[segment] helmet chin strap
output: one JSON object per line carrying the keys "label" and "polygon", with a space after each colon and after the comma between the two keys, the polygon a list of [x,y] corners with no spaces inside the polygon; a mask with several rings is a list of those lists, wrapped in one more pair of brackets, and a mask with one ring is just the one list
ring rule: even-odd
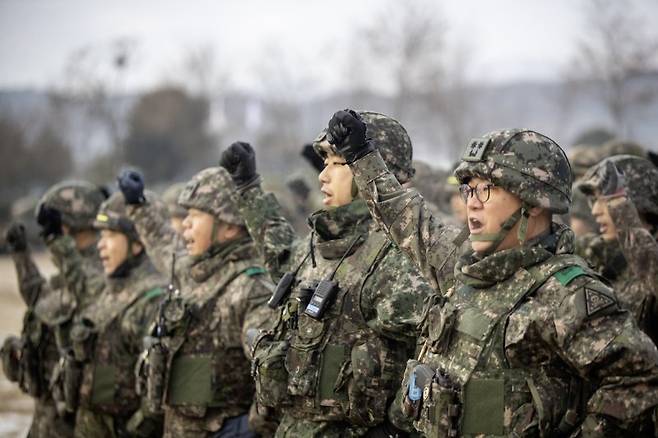
{"label": "helmet chin strap", "polygon": [[519,222],[519,226],[517,236],[519,243],[522,244],[526,239],[529,211],[530,207],[525,203],[505,220],[501,226],[501,229],[496,233],[470,235],[468,239],[472,242],[492,242],[490,246],[484,251],[479,253],[485,256],[489,255],[495,252],[514,226]]}

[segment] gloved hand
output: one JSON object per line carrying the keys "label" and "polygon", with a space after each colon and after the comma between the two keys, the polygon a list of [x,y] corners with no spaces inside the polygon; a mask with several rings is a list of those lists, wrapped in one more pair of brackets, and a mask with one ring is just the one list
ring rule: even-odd
{"label": "gloved hand", "polygon": [[375,146],[367,136],[367,127],[359,115],[353,110],[347,109],[336,112],[329,121],[327,132],[327,139],[331,144],[335,145],[338,151],[345,159],[348,164],[350,164],[362,157],[375,150]]}
{"label": "gloved hand", "polygon": [[219,165],[225,168],[229,173],[238,188],[244,187],[255,181],[259,176],[256,170],[255,152],[249,143],[239,141],[233,143],[223,152],[219,162]]}
{"label": "gloved hand", "polygon": [[314,169],[320,172],[324,169],[324,161],[322,157],[315,151],[312,144],[305,144],[302,149],[301,154]]}
{"label": "gloved hand", "polygon": [[15,253],[25,251],[27,248],[27,242],[25,229],[22,223],[14,223],[10,225],[10,226],[5,235],[6,240],[11,252]]}
{"label": "gloved hand", "polygon": [[601,196],[608,198],[617,197],[626,195],[626,180],[623,172],[619,169],[616,166],[612,161],[608,161],[604,167],[598,171],[599,180],[598,183],[598,188]]}
{"label": "gloved hand", "polygon": [[140,205],[145,202],[144,191],[144,182],[143,177],[139,172],[132,170],[124,170],[117,179],[118,185],[124,197],[126,203],[132,205]]}
{"label": "gloved hand", "polygon": [[37,222],[41,228],[40,234],[45,240],[49,240],[58,236],[62,235],[62,221],[61,214],[59,211],[44,204],[40,204],[37,216]]}

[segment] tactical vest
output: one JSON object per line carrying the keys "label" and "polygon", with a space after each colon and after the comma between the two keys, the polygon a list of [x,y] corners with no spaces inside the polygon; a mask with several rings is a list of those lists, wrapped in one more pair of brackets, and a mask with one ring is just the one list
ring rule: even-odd
{"label": "tactical vest", "polygon": [[172,321],[166,321],[167,332],[174,335],[162,339],[167,355],[164,404],[189,417],[204,418],[208,408],[219,408],[230,417],[247,412],[253,400],[254,384],[250,374],[250,361],[245,357],[240,335],[232,337],[229,328],[231,324],[241,327],[240,316],[232,313],[231,296],[223,293],[228,285],[241,275],[253,276],[263,274],[265,270],[253,266],[253,260],[241,260],[227,263],[220,272],[198,286],[206,289],[201,292],[201,298],[186,304],[182,318]]}
{"label": "tactical vest", "polygon": [[[443,306],[433,306],[428,316],[427,355],[419,360],[431,366],[431,374],[423,387],[421,407],[418,420],[413,425],[428,436],[536,436],[538,428],[544,432],[557,433],[558,426],[565,418],[565,414],[575,415],[570,411],[575,379],[557,366],[540,369],[511,368],[505,354],[505,334],[508,319],[524,301],[553,275],[564,286],[580,275],[595,275],[582,269],[582,259],[572,255],[559,255],[550,259],[550,263],[543,263],[528,269],[521,269],[508,279],[486,289],[477,289],[464,285],[457,285]],[[418,362],[410,360],[405,378],[406,385],[411,370]]]}
{"label": "tactical vest", "polygon": [[[86,349],[90,354],[84,364],[80,389],[80,405],[92,411],[110,415],[127,417],[140,408],[140,397],[136,394],[134,369],[138,354],[126,347],[126,340],[121,325],[126,315],[131,308],[161,296],[164,292],[161,287],[154,287],[141,294],[137,294],[114,311],[116,312],[100,331],[81,341],[89,344],[84,346],[75,345],[76,349]],[[131,340],[138,344],[142,340]]]}
{"label": "tactical vest", "polygon": [[305,309],[297,297],[309,294],[302,289],[308,286],[309,280],[317,281],[327,278],[340,261],[319,259],[315,268],[307,260],[297,276],[302,282],[293,290],[292,298],[285,303],[281,318],[292,330],[285,358],[285,368],[287,372],[287,394],[290,401],[284,409],[285,413],[294,417],[312,421],[348,421],[352,424],[366,427],[378,424],[385,418],[387,403],[393,387],[399,385],[399,368],[395,364],[403,362],[405,353],[389,345],[388,341],[369,327],[361,311],[361,295],[365,283],[378,267],[378,263],[393,246],[382,231],[371,232],[363,244],[340,264],[335,276],[339,289],[334,302],[319,320],[304,313]]}

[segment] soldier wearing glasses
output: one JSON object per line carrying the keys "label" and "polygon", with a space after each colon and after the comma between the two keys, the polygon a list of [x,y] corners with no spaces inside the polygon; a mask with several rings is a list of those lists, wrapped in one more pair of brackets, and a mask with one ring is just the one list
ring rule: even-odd
{"label": "soldier wearing glasses", "polygon": [[454,286],[445,292],[439,289],[440,300],[428,313],[425,321],[424,344],[416,359],[409,361],[405,372],[403,406],[417,429],[428,436],[620,436],[624,433],[636,436],[654,434],[651,418],[658,400],[658,352],[649,338],[639,330],[633,316],[619,306],[614,290],[605,285],[581,258],[573,255],[573,232],[551,220],[553,215],[567,212],[571,202],[571,170],[565,154],[553,140],[534,131],[517,129],[493,132],[469,143],[455,174],[463,185],[461,190],[467,202],[468,230],[464,233],[471,241],[457,254],[449,252],[451,230],[434,219],[415,190],[404,190],[387,169],[374,143],[368,139],[365,123],[353,111],[338,111],[329,122],[328,137],[350,164],[360,193],[367,199],[372,214],[387,232],[391,239],[416,262],[425,276],[438,285],[447,257],[457,256]]}

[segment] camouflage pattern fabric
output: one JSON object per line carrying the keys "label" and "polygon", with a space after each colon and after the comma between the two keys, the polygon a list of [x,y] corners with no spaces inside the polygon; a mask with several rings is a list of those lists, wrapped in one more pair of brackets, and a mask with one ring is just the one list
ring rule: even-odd
{"label": "camouflage pattern fabric", "polygon": [[[367,126],[367,134],[377,145],[381,155],[399,182],[404,184],[413,178],[415,171],[413,165],[411,140],[405,128],[396,120],[386,115],[380,113],[369,111],[357,111]],[[313,146],[317,153],[323,157],[330,153],[338,155],[337,151],[334,145],[322,141],[326,139],[326,132],[322,131],[314,141]]]}
{"label": "camouflage pattern fabric", "polygon": [[606,159],[602,161],[588,171],[578,185],[579,190],[589,196],[593,196],[602,183],[603,172],[607,163],[611,162],[624,174],[625,184],[625,190],[639,213],[643,215],[652,214],[658,217],[658,169],[652,162],[647,159],[630,155],[617,155]]}
{"label": "camouflage pattern fabric", "polygon": [[[483,427],[472,429],[474,434],[493,435],[528,424],[531,436],[541,430],[554,430],[564,412],[555,411],[555,394],[562,394],[571,377],[558,376],[580,376],[594,385],[585,396],[587,403],[580,432],[586,436],[618,436],[625,430],[632,434],[646,433],[652,412],[658,402],[657,369],[658,352],[647,336],[639,331],[631,315],[620,309],[614,292],[588,273],[586,263],[575,258],[575,271],[561,280],[551,277],[536,290],[530,299],[521,299],[510,311],[487,315],[488,303],[500,293],[503,299],[508,291],[520,292],[520,281],[532,281],[526,270],[535,267],[539,272],[546,271],[558,260],[558,254],[569,254],[574,248],[569,233],[560,233],[554,225],[553,234],[557,234],[555,247],[543,261],[539,255],[529,262],[521,249],[511,250],[509,259],[497,253],[478,261],[460,260],[455,271],[458,279],[453,288],[441,289],[442,268],[455,253],[451,230],[433,218],[415,190],[404,190],[389,171],[378,153],[374,151],[351,165],[360,194],[368,199],[371,212],[400,248],[409,254],[448,303],[430,309],[427,319],[434,327],[428,335],[444,342],[448,350],[437,344],[436,360],[422,359],[431,366],[445,364],[449,357],[466,358],[470,350],[463,344],[450,336],[440,337],[441,333],[471,333],[471,341],[486,333],[476,328],[489,327],[492,322],[507,321],[507,328],[500,336],[507,362],[496,362],[495,355],[491,356],[491,370],[485,365],[483,369],[501,373],[489,387],[485,381],[476,386],[476,394],[501,394],[500,378],[509,370],[520,369],[531,375],[549,365],[562,373],[548,381],[533,378],[535,388],[518,387],[521,392],[531,393],[533,401],[520,404],[515,411],[497,410],[495,432],[482,432]],[[561,181],[554,180],[534,193],[526,191],[537,184],[524,183],[525,190],[512,191],[523,199],[559,212],[569,207],[570,174]],[[486,159],[476,164],[484,177],[495,179],[498,162]],[[448,373],[451,381],[459,382],[457,394],[468,389],[467,373],[455,371]],[[444,406],[463,428],[465,419],[452,408],[454,397],[438,398],[448,402]],[[467,309],[461,305],[467,301],[476,309],[468,325],[459,324]],[[532,135],[527,145],[539,143],[538,151],[551,149],[542,138]],[[424,424],[445,428],[444,415],[434,421],[425,420]],[[467,154],[476,157],[480,153],[477,142],[469,144]],[[503,394],[515,386],[511,375],[508,380],[503,378]],[[555,166],[554,175],[564,176],[569,166]],[[541,180],[547,175],[529,171],[526,177]],[[502,399],[498,398],[494,406],[500,410]],[[528,155],[531,164],[540,156]],[[475,277],[474,285],[462,280]],[[516,162],[522,168],[527,168],[527,162]],[[567,280],[581,270],[584,274]],[[437,395],[432,388],[427,396]],[[436,378],[447,386],[446,379]],[[514,165],[514,156],[507,163]]]}
{"label": "camouflage pattern fabric", "polygon": [[[135,364],[143,347],[142,340],[155,320],[160,300],[165,289],[164,285],[166,281],[155,269],[143,253],[139,258],[140,262],[121,278],[106,278],[106,288],[98,301],[79,315],[77,325],[85,320],[93,325],[94,339],[89,347],[91,355],[83,366],[80,400],[81,408],[77,413],[75,429],[75,435],[81,437],[110,437],[125,436],[127,422],[141,407],[141,401],[135,390]],[[109,390],[103,387],[103,379],[109,378],[113,385]],[[159,419],[152,419],[156,424]]]}
{"label": "camouflage pattern fabric", "polygon": [[490,180],[518,197],[531,207],[540,207],[559,214],[568,212],[571,201],[571,168],[564,152],[553,140],[539,133],[525,129],[511,129],[513,130],[495,131],[470,141],[462,158],[462,162],[455,170],[455,176],[463,183],[472,177],[479,177]]}
{"label": "camouflage pattern fabric", "polygon": [[91,229],[98,209],[100,205],[106,198],[105,194],[99,187],[84,181],[66,181],[57,184],[51,188],[42,196],[37,207],[37,213],[41,204],[57,210],[62,214],[62,223],[68,226],[75,231],[87,229]]}
{"label": "camouflage pattern fabric", "polygon": [[[28,308],[24,317],[22,337],[37,350],[30,360],[35,362],[28,367],[37,370],[26,390],[36,395],[33,423],[30,430],[30,436],[41,437],[73,437],[73,419],[71,414],[64,414],[63,406],[57,406],[49,387],[52,374],[59,360],[59,351],[69,347],[68,332],[75,313],[93,301],[93,295],[99,288],[93,284],[101,278],[100,260],[93,244],[81,252],[76,251],[73,239],[69,236],[61,236],[48,243],[59,273],[46,282],[32,258],[29,250],[12,254],[16,269],[20,293]],[[83,269],[86,273],[82,275],[73,267],[78,266],[76,260],[80,256],[84,261]],[[88,296],[87,290],[93,291]]]}
{"label": "camouflage pattern fabric", "polygon": [[232,179],[224,167],[211,167],[203,170],[194,176],[185,186],[181,192],[178,199],[178,204],[186,208],[195,208],[206,212],[227,223],[238,225],[243,225],[243,222],[237,212],[233,198],[234,186]]}
{"label": "camouflage pattern fabric", "polygon": [[[276,199],[256,185],[244,190],[238,201],[240,210],[273,278],[278,279],[286,272],[298,271],[291,290],[277,310],[278,315],[269,333],[273,342],[259,341],[255,351],[258,398],[263,403],[280,408],[283,415],[276,437],[359,436],[387,420],[387,409],[394,397],[402,371],[403,358],[414,351],[416,330],[430,289],[410,264],[374,225],[363,202],[359,200],[345,206],[316,212],[308,218],[313,232],[304,238],[296,238],[290,226],[283,218]],[[317,281],[328,278],[335,268],[336,272],[334,279],[340,287],[334,302],[318,320],[303,313]],[[264,380],[266,369],[258,364],[285,359],[287,372],[275,386]],[[291,347],[279,357],[275,348],[280,342],[289,343]],[[401,429],[410,425],[398,424]],[[343,255],[345,260],[338,266]]]}
{"label": "camouflage pattern fabric", "polygon": [[634,315],[641,329],[651,337],[654,342],[658,342],[658,304],[656,294],[656,284],[658,284],[658,244],[654,235],[644,227],[641,218],[646,214],[658,216],[658,171],[649,160],[628,155],[621,155],[606,159],[590,170],[578,187],[591,195],[601,183],[600,171],[605,168],[607,162],[614,162],[618,168],[624,172],[627,196],[614,197],[603,200],[607,205],[608,212],[617,230],[617,237],[616,241],[606,242],[600,235],[581,244],[583,254],[592,265],[612,283],[621,304]]}
{"label": "camouflage pattern fabric", "polygon": [[[168,322],[168,335],[165,343],[170,351],[168,373],[177,360],[203,356],[211,358],[212,384],[203,386],[213,392],[205,402],[177,404],[170,399],[164,403],[165,418],[164,437],[191,437],[208,436],[220,430],[225,419],[247,413],[253,400],[253,380],[250,375],[251,366],[246,334],[249,329],[263,327],[271,318],[271,312],[265,304],[271,294],[272,286],[258,268],[263,263],[256,257],[249,237],[223,245],[215,244],[203,256],[189,257],[168,222],[168,217],[161,203],[147,197],[147,203],[140,206],[128,206],[128,215],[134,223],[141,240],[154,263],[162,272],[170,272],[173,253],[178,255],[175,270],[175,281],[180,290],[180,297],[187,316]],[[201,171],[187,186],[181,197],[190,202],[186,206],[208,211],[216,211],[221,221],[226,217],[238,223],[242,220],[231,213],[228,191],[232,185],[223,185],[230,180],[222,167]],[[204,200],[210,203],[210,207],[203,205]],[[212,181],[212,174],[219,180]]]}
{"label": "camouflage pattern fabric", "polygon": [[170,216],[184,218],[186,215],[186,209],[178,204],[178,199],[181,193],[185,187],[185,183],[175,183],[166,189],[162,194],[161,198],[166,207],[169,212]]}
{"label": "camouflage pattern fabric", "polygon": [[568,157],[572,170],[574,181],[581,179],[590,168],[598,163],[605,155],[601,147],[581,144],[572,147],[569,152]]}

